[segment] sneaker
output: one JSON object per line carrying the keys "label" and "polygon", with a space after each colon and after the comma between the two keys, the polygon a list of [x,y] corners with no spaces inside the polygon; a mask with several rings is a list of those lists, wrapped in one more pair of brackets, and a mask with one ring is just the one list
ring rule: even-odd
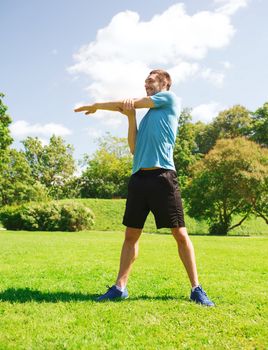
{"label": "sneaker", "polygon": [[190,300],[194,301],[195,302],[204,306],[210,306],[212,307],[216,305],[208,298],[206,293],[205,292],[202,288],[203,287],[199,286],[195,288],[194,291],[191,291]]}
{"label": "sneaker", "polygon": [[126,288],[125,288],[123,292],[119,290],[116,286],[117,285],[113,285],[112,287],[107,286],[108,289],[106,293],[97,298],[97,301],[116,300],[125,299],[129,298],[128,297],[128,292]]}

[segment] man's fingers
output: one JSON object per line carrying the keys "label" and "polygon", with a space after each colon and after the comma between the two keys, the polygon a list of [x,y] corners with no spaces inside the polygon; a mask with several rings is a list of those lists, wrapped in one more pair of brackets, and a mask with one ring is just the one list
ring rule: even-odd
{"label": "man's fingers", "polygon": [[86,107],[82,106],[84,107],[79,107],[73,110],[76,112],[80,112],[86,110]]}
{"label": "man's fingers", "polygon": [[86,115],[95,113],[96,112],[95,108],[94,110],[87,110],[85,113]]}
{"label": "man's fingers", "polygon": [[130,110],[134,109],[134,100],[132,99],[125,99],[123,102],[123,109]]}

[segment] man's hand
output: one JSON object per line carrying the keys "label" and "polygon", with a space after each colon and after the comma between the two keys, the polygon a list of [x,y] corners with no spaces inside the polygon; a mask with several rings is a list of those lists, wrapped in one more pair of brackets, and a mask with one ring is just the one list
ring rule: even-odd
{"label": "man's hand", "polygon": [[96,106],[95,105],[94,103],[93,105],[85,106],[80,107],[75,109],[74,112],[85,112],[85,115],[92,114],[96,112],[97,110]]}
{"label": "man's hand", "polygon": [[126,110],[131,110],[135,109],[134,102],[135,104],[135,100],[133,99],[125,99],[123,102],[123,109]]}
{"label": "man's hand", "polygon": [[119,111],[123,114],[129,117],[131,116],[135,116],[134,99],[126,99],[123,101],[123,105],[122,108],[119,108]]}

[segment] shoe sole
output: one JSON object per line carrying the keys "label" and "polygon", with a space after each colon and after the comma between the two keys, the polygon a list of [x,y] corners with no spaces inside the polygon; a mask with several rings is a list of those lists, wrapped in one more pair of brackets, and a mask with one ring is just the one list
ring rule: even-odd
{"label": "shoe sole", "polygon": [[189,299],[190,301],[196,303],[194,304],[200,305],[206,307],[214,307],[217,305],[213,304],[214,305],[203,304],[200,302],[196,302],[198,301],[192,300],[190,297]]}
{"label": "shoe sole", "polygon": [[129,296],[125,297],[122,297],[124,298],[120,297],[110,299],[108,298],[100,300],[97,299],[96,302],[101,302],[116,301],[121,301],[125,300],[129,298]]}

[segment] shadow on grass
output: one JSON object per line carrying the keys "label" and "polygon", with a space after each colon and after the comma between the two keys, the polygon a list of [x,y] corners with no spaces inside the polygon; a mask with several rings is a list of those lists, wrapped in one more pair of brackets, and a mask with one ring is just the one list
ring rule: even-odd
{"label": "shadow on grass", "polygon": [[13,303],[17,302],[24,303],[32,301],[43,303],[42,302],[56,303],[59,302],[82,301],[95,301],[98,296],[97,294],[70,293],[68,292],[43,292],[36,290],[32,290],[28,288],[22,289],[24,288],[15,289],[11,288],[4,291],[0,292],[0,301],[7,301]]}
{"label": "shadow on grass", "polygon": [[141,296],[131,297],[127,300],[130,301],[144,300],[153,301],[161,300],[165,301],[169,301],[173,300],[174,301],[176,300],[189,301],[189,298],[188,298],[184,296],[171,296],[167,295],[159,296],[155,296],[139,295]]}
{"label": "shadow on grass", "polygon": [[[28,288],[20,288],[18,289],[10,288],[0,293],[0,302],[21,303],[25,303],[33,301],[41,303],[45,302],[50,303],[64,302],[79,301],[92,301],[96,302],[96,300],[99,294],[86,294],[80,293],[58,292],[43,292],[36,290],[32,290]],[[173,300],[189,300],[188,298],[181,296],[170,296],[166,295],[162,296],[157,296],[139,295],[141,296],[131,297],[127,300],[117,299],[112,302],[121,302],[123,301],[128,302],[142,300],[155,301],[160,300],[164,301]]]}

